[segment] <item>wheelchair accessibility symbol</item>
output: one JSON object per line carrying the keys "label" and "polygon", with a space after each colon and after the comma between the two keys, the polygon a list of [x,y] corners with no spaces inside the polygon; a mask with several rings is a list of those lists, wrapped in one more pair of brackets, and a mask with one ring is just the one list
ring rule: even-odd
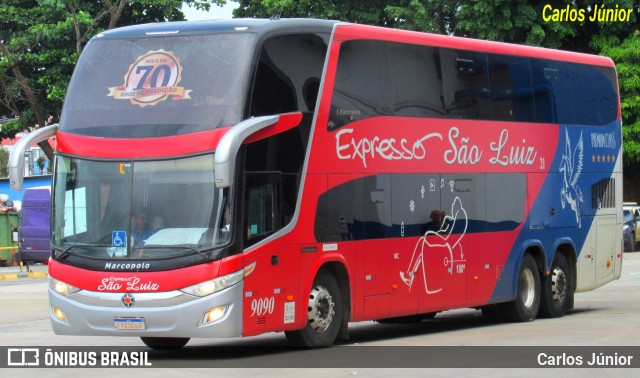
{"label": "wheelchair accessibility symbol", "polygon": [[126,245],[126,231],[112,231],[112,246],[119,247],[125,247]]}

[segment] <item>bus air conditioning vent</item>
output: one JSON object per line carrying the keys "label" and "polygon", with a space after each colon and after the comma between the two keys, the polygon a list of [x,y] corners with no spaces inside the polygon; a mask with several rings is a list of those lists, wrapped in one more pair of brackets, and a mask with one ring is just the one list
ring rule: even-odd
{"label": "bus air conditioning vent", "polygon": [[616,206],[615,199],[616,186],[615,179],[611,178],[606,178],[592,185],[591,189],[592,191],[592,208],[596,209],[607,208],[613,208]]}
{"label": "bus air conditioning vent", "polygon": [[264,317],[259,317],[258,319],[257,317],[256,324],[261,325],[266,324],[266,318]]}

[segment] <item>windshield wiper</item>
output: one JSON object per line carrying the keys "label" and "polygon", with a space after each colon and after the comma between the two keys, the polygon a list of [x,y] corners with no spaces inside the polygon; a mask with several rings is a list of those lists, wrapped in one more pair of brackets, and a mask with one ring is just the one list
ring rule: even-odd
{"label": "windshield wiper", "polygon": [[[107,244],[100,244],[82,243],[78,243],[70,246],[64,249],[59,255],[55,256],[55,261],[60,261],[66,257],[71,254],[71,250],[77,247],[94,247],[103,248],[110,247],[113,245]],[[54,247],[54,249],[59,250],[61,250],[61,248]]]}
{"label": "windshield wiper", "polygon": [[193,252],[193,254],[198,254],[203,257],[205,261],[209,261],[211,258],[211,256],[206,254],[214,248],[210,248],[199,250],[193,246],[181,244],[182,245],[147,245],[132,247],[132,250],[139,251],[137,250],[152,249],[178,249],[187,250]]}

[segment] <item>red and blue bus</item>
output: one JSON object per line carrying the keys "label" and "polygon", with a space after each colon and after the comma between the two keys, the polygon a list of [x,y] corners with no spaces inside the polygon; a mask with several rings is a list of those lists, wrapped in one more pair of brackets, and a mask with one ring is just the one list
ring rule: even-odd
{"label": "red and blue bus", "polygon": [[125,27],[98,34],[86,46],[74,71],[58,127],[42,128],[24,138],[11,156],[12,184],[20,187],[20,148],[55,135],[49,299],[52,325],[56,334],[138,336],[151,348],[180,348],[191,339],[246,336],[282,331],[293,344],[324,347],[348,336],[348,323],[369,320],[386,322],[428,319],[448,309],[476,308],[493,321],[533,321],[537,316],[560,317],[574,307],[574,293],[594,289],[620,277],[622,260],[622,157],[621,115],[614,62],[606,57],[329,21],[304,19],[239,20],[163,23]]}

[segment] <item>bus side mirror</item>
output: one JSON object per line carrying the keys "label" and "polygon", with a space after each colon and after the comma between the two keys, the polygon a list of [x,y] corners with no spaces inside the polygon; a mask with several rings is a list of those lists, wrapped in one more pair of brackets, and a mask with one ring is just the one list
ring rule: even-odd
{"label": "bus side mirror", "polygon": [[274,124],[279,120],[279,116],[261,116],[251,118],[243,121],[231,127],[221,139],[219,143],[214,156],[215,166],[214,172],[215,176],[215,184],[217,188],[227,188],[232,187],[237,155],[238,151],[244,140],[252,134],[266,127]]}
{"label": "bus side mirror", "polygon": [[16,143],[11,152],[8,163],[8,170],[11,188],[18,191],[22,190],[24,175],[24,153],[33,145],[48,139],[49,138],[55,136],[57,129],[57,125],[51,125],[36,130],[24,136]]}

